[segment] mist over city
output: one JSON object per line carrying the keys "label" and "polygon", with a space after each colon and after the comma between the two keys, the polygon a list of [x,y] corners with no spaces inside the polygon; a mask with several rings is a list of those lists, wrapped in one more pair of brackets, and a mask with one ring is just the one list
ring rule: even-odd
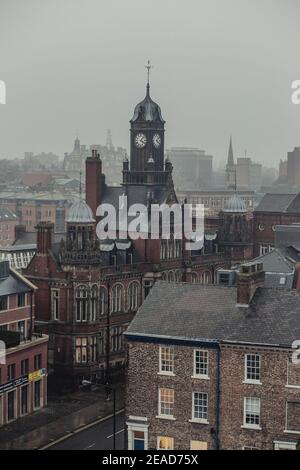
{"label": "mist over city", "polygon": [[42,450],[50,458],[58,450],[96,451],[83,454],[85,464],[122,465],[133,468],[146,464],[195,465],[211,462],[212,454],[203,451],[242,451],[250,460],[253,451],[300,450],[300,67],[298,58],[300,3],[296,0],[109,0],[0,0],[0,450]]}

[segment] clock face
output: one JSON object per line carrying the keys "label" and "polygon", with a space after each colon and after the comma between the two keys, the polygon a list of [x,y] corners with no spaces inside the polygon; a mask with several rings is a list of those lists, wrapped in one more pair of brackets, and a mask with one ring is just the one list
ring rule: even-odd
{"label": "clock face", "polygon": [[153,143],[154,147],[159,148],[161,144],[161,138],[159,134],[157,132],[155,135],[154,133],[153,139]]}
{"label": "clock face", "polygon": [[135,144],[137,148],[143,148],[145,147],[147,143],[147,139],[145,134],[141,133],[138,133],[135,138]]}

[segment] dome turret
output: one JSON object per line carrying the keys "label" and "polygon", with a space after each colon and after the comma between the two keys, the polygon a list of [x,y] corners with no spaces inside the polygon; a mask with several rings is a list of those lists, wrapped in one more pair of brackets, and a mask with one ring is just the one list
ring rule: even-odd
{"label": "dome turret", "polygon": [[224,212],[237,213],[243,213],[247,212],[247,210],[246,205],[244,201],[238,194],[234,193],[229,199],[226,203],[224,208]]}
{"label": "dome turret", "polygon": [[81,199],[80,200],[75,202],[70,208],[66,222],[69,223],[79,223],[88,224],[95,223],[95,220],[91,209],[86,203],[86,202]]}

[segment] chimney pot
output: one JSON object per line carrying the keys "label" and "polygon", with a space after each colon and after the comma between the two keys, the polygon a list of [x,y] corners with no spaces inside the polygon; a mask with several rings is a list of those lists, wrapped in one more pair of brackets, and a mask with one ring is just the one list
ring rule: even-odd
{"label": "chimney pot", "polygon": [[237,284],[237,307],[249,307],[257,289],[264,286],[264,282],[265,274],[263,270],[263,263],[258,263],[250,265],[242,265],[240,271],[238,275]]}

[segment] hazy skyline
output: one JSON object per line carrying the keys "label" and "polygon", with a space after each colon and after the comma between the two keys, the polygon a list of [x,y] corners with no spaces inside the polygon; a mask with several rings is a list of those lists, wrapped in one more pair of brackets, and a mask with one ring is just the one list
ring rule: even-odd
{"label": "hazy skyline", "polygon": [[300,7],[298,0],[154,0],[150,2],[145,0],[50,0],[0,0],[0,79],[7,83],[7,105],[0,105],[0,158],[22,156],[25,151],[62,153],[71,151],[76,132],[84,144],[105,143],[107,129],[111,128],[114,144],[129,147],[129,123],[134,107],[145,95],[146,74],[145,65],[149,58],[154,66],[151,72],[151,94],[153,99],[160,104],[166,124],[166,146],[189,146],[198,147],[215,156],[218,161],[226,158],[229,138],[232,134],[235,157],[243,155],[246,148],[248,156],[269,166],[277,166],[279,158],[285,158],[287,152],[300,145],[300,106],[291,104],[291,82],[300,78],[300,65],[298,57]]}

